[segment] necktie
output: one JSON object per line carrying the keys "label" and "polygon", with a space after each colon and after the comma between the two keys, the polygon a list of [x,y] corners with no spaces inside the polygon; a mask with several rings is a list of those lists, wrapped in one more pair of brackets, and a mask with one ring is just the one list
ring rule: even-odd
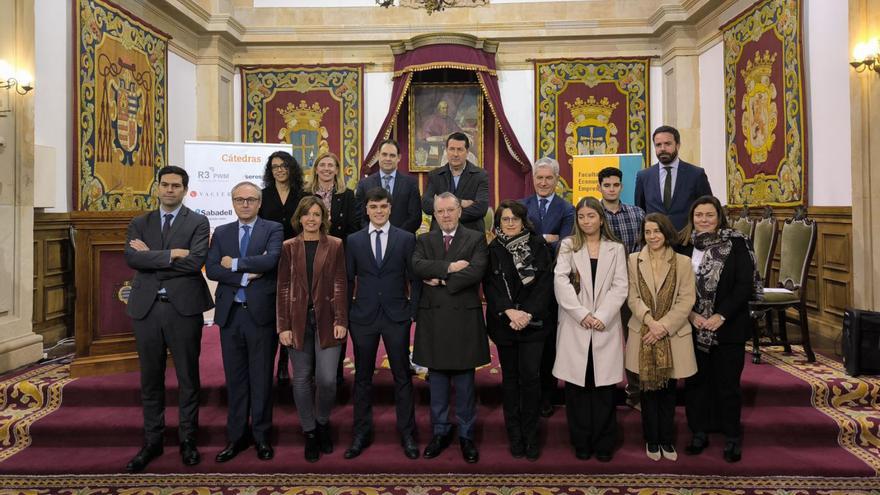
{"label": "necktie", "polygon": [[664,184],[663,202],[665,210],[669,211],[671,206],[672,200],[672,166],[663,166],[666,173]]}
{"label": "necktie", "polygon": [[453,237],[452,235],[443,235],[443,236],[445,251],[449,252],[448,251],[452,241]]}
{"label": "necktie", "polygon": [[173,214],[167,213],[164,216],[164,222],[161,230],[161,234],[163,243],[167,240],[169,232],[170,232],[171,222],[173,218]]}
{"label": "necktie", "polygon": [[384,175],[383,178],[383,186],[386,191],[390,194],[391,194],[391,180],[392,176],[390,175]]}
{"label": "necktie", "polygon": [[539,212],[540,218],[542,221],[547,212],[548,199],[544,198],[539,199]]}
{"label": "necktie", "polygon": [[[249,232],[251,227],[247,225],[241,227],[244,232],[240,241],[240,257],[244,257],[246,254],[249,242],[250,237]],[[246,302],[246,295],[243,287],[237,290],[236,295],[236,299],[240,302]]]}
{"label": "necktie", "polygon": [[381,236],[383,231],[380,229],[378,229],[373,231],[376,235],[375,244],[375,257],[377,265],[381,265],[382,261],[382,253]]}

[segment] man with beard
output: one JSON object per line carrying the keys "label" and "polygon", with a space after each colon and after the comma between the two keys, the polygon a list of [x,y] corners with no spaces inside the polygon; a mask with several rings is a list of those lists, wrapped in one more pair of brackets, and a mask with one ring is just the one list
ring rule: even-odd
{"label": "man with beard", "polygon": [[655,130],[652,137],[657,158],[659,162],[646,169],[640,170],[636,176],[635,202],[646,214],[656,212],[664,214],[670,218],[676,229],[681,230],[687,223],[687,215],[692,202],[703,195],[713,195],[705,172],[702,168],[685,162],[677,158],[680,145],[680,135],[678,130],[670,126],[661,126]]}

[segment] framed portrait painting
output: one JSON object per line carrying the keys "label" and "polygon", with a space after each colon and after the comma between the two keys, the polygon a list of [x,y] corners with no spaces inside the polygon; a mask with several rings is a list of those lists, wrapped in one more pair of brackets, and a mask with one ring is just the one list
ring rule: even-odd
{"label": "framed portrait painting", "polygon": [[483,125],[483,94],[478,84],[414,84],[409,93],[409,151],[410,163],[409,170],[413,172],[428,172],[444,164],[445,160],[445,145],[447,137],[454,132],[461,132],[468,136],[470,143],[468,160],[480,166],[482,151]]}

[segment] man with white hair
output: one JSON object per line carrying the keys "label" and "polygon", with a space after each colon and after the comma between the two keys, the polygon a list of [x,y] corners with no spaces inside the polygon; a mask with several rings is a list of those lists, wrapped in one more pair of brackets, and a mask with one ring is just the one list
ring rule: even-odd
{"label": "man with white hair", "polygon": [[[554,193],[559,182],[559,164],[554,158],[544,157],[536,161],[533,167],[533,183],[536,194],[519,200],[528,209],[528,217],[534,226],[537,233],[541,234],[556,253],[561,239],[571,235],[574,223],[575,209],[571,204]],[[553,398],[557,388],[557,379],[551,374],[556,354],[556,341],[555,322],[543,322],[552,329],[549,333],[545,342],[541,365],[542,400],[541,415],[547,418],[553,414]]]}

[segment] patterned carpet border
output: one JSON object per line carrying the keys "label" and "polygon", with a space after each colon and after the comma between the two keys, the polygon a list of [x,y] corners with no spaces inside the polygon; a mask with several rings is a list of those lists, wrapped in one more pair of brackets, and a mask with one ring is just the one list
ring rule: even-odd
{"label": "patterned carpet border", "polygon": [[671,475],[340,475],[302,475],[182,474],[178,475],[112,475],[0,476],[1,494],[6,495],[75,495],[310,495],[565,495],[644,495],[651,494],[674,495],[879,495],[878,480],[874,478],[744,477]]}
{"label": "patterned carpet border", "polygon": [[818,354],[816,362],[810,364],[799,346],[792,346],[793,353],[789,355],[776,351],[761,353],[766,362],[808,383],[812,389],[811,401],[814,407],[834,420],[839,426],[838,441],[839,445],[863,461],[880,475],[880,378],[872,376],[859,376],[855,377],[847,375],[842,364]]}
{"label": "patterned carpet border", "polygon": [[69,378],[69,364],[40,366],[21,374],[0,382],[0,463],[31,445],[30,427],[39,420],[57,410],[61,406],[63,386],[75,379]]}

